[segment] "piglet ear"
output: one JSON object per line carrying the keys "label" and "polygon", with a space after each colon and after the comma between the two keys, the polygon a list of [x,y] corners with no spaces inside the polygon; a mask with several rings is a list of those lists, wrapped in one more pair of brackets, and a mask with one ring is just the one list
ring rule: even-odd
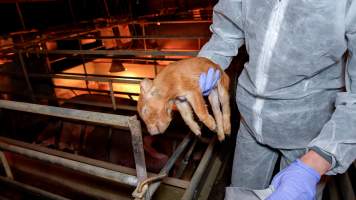
{"label": "piglet ear", "polygon": [[145,78],[145,79],[141,81],[140,86],[140,92],[143,94],[147,94],[150,89],[152,88],[153,84],[152,80]]}

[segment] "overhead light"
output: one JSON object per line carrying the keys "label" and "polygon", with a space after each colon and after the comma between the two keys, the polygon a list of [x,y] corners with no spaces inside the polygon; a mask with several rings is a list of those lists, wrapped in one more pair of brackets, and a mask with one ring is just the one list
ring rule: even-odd
{"label": "overhead light", "polygon": [[125,68],[120,60],[113,60],[111,64],[111,66],[109,70],[110,73],[112,73],[126,71],[126,68]]}

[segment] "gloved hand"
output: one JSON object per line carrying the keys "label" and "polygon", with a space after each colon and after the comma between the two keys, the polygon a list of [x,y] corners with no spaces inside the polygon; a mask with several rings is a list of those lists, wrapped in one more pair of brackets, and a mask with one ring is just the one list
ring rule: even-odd
{"label": "gloved hand", "polygon": [[311,200],[315,199],[316,191],[316,186],[320,179],[319,173],[315,170],[308,166],[298,159],[286,168],[280,172],[273,178],[272,183],[273,188],[274,186],[274,191],[271,196],[268,197],[267,200]]}
{"label": "gloved hand", "polygon": [[209,69],[207,75],[206,73],[202,73],[199,80],[200,88],[204,96],[208,96],[209,95],[211,90],[216,86],[216,84],[220,78],[220,72],[219,70],[212,67],[210,68]]}

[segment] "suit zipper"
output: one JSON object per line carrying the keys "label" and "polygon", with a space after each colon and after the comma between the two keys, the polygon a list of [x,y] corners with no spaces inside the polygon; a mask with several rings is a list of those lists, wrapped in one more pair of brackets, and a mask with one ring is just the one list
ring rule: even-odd
{"label": "suit zipper", "polygon": [[255,103],[253,107],[254,115],[254,127],[258,136],[260,141],[262,141],[262,120],[261,115],[264,104],[264,100],[258,96],[262,95],[265,91],[267,83],[267,73],[268,73],[272,56],[273,50],[276,44],[281,26],[284,16],[285,11],[288,4],[289,0],[278,0],[275,7],[268,25],[268,29],[267,29],[262,48],[262,51],[258,61],[256,72],[256,88],[257,98]]}

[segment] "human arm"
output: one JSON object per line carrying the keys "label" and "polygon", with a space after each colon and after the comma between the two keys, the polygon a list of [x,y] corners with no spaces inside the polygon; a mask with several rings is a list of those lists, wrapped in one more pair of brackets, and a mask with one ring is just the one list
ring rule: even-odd
{"label": "human arm", "polygon": [[349,166],[356,158],[356,2],[352,1],[345,16],[346,21],[345,24],[346,27],[345,36],[347,43],[348,54],[347,55],[347,61],[345,71],[345,81],[346,91],[338,93],[335,104],[335,110],[331,118],[324,126],[321,132],[308,146],[311,148],[317,148],[330,156],[332,159],[330,170],[325,173],[330,175],[345,172]]}
{"label": "human arm", "polygon": [[241,0],[220,0],[214,8],[213,13],[213,22],[210,28],[212,35],[209,41],[205,44],[197,56],[201,57],[205,57],[209,59],[223,68],[221,69],[226,69],[229,65],[233,57],[237,55],[239,47],[241,47],[244,43],[244,38],[242,14],[242,4]]}

